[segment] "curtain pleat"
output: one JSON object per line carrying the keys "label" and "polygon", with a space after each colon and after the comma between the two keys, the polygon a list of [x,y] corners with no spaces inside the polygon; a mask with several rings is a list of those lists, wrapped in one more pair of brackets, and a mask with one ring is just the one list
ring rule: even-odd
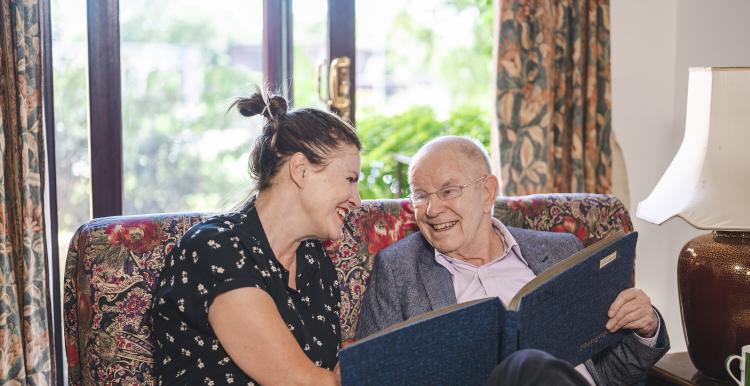
{"label": "curtain pleat", "polygon": [[39,4],[37,0],[3,0],[0,5],[0,153],[3,157],[0,172],[0,385],[46,385],[52,382],[52,345],[51,322],[48,309],[51,305],[48,279],[44,229],[43,196],[44,157],[41,94],[42,83]]}
{"label": "curtain pleat", "polygon": [[609,34],[609,0],[499,0],[499,35],[496,41],[496,126],[498,143],[492,148],[500,162],[503,193],[507,195],[566,192],[610,193],[612,181],[610,136],[611,132],[611,88]]}

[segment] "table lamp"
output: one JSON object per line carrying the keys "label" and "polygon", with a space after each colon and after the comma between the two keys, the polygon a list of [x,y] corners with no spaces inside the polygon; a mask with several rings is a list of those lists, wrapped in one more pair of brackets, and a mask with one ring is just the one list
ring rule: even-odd
{"label": "table lamp", "polygon": [[684,139],[674,159],[649,196],[638,204],[637,217],[652,223],[660,224],[676,216],[698,229],[710,230],[710,233],[692,239],[682,248],[678,262],[678,291],[688,353],[695,367],[705,375],[715,378],[727,378],[723,363],[727,356],[740,351],[741,345],[750,344],[750,68],[702,68],[689,69],[687,109]]}

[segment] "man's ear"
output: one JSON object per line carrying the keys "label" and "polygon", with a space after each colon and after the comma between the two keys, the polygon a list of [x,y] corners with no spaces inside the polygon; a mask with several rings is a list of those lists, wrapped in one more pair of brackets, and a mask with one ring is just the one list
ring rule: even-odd
{"label": "man's ear", "polygon": [[498,179],[495,175],[489,174],[485,179],[483,183],[483,188],[485,195],[483,205],[485,212],[490,213],[494,206],[496,198],[499,192],[499,183]]}
{"label": "man's ear", "polygon": [[308,160],[305,155],[300,152],[296,152],[289,158],[288,167],[289,175],[292,182],[296,184],[299,188],[303,187],[309,174],[309,168],[310,164]]}

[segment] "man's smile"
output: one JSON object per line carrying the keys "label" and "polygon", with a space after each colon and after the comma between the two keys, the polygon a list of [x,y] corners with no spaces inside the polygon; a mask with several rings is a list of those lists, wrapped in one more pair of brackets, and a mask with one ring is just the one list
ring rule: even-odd
{"label": "man's smile", "polygon": [[449,221],[451,222],[447,222],[435,224],[429,224],[435,231],[439,232],[446,231],[454,227],[458,222],[459,221]]}

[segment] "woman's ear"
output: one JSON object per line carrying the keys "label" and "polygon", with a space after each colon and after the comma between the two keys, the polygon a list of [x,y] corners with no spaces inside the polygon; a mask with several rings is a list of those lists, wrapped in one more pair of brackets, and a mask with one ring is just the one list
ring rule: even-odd
{"label": "woman's ear", "polygon": [[485,193],[484,201],[483,205],[487,213],[491,212],[494,207],[497,196],[499,192],[499,183],[498,179],[495,175],[489,174],[485,179],[483,184],[483,188]]}
{"label": "woman's ear", "polygon": [[301,189],[304,185],[308,176],[310,163],[309,162],[305,155],[300,152],[296,152],[289,159],[288,166],[290,179],[294,183]]}

